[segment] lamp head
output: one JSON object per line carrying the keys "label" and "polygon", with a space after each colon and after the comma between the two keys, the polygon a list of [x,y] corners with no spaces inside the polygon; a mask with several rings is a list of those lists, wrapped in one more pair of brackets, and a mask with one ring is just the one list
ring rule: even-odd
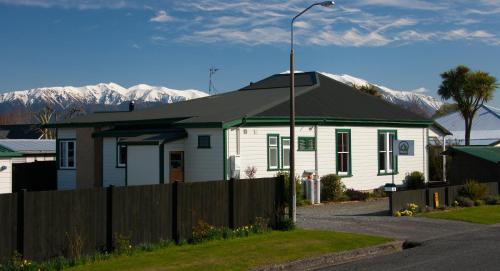
{"label": "lamp head", "polygon": [[325,2],[321,2],[318,4],[324,7],[333,7],[335,6],[335,2],[333,1],[323,1]]}

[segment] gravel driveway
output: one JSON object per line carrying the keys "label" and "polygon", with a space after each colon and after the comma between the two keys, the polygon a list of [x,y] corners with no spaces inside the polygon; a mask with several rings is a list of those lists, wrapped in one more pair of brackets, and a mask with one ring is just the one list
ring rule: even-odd
{"label": "gravel driveway", "polygon": [[388,199],[382,199],[373,201],[361,202],[355,202],[324,204],[317,206],[310,206],[298,208],[297,213],[297,223],[300,228],[311,229],[320,229],[360,233],[390,237],[395,239],[416,241],[419,242],[447,236],[459,233],[484,229],[488,226],[474,224],[463,222],[445,220],[431,219],[419,217],[402,217],[398,218],[390,216],[388,209]]}

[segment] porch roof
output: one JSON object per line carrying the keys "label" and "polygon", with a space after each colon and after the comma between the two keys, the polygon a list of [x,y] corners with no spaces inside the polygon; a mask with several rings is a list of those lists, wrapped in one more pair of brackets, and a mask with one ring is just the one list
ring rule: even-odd
{"label": "porch roof", "polygon": [[136,136],[123,138],[119,142],[119,144],[130,145],[156,145],[163,144],[181,139],[186,138],[188,133],[183,129],[178,129],[176,130],[172,130],[167,132],[159,133],[147,133]]}

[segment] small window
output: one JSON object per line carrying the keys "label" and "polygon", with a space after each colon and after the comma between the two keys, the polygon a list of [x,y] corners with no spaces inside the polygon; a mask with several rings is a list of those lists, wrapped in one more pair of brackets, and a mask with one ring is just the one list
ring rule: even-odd
{"label": "small window", "polygon": [[393,152],[393,143],[397,138],[397,132],[393,130],[387,131],[378,131],[378,166],[379,174],[388,174],[397,173],[397,157],[394,157]]}
{"label": "small window", "polygon": [[211,148],[211,140],[210,135],[199,135],[198,138],[198,148]]}
{"label": "small window", "polygon": [[282,137],[281,140],[281,146],[282,164],[282,169],[289,169],[290,167],[290,138],[288,137]]}
{"label": "small window", "polygon": [[298,140],[298,151],[314,151],[316,150],[316,146],[315,137],[299,137]]}
{"label": "small window", "polygon": [[336,131],[336,170],[338,175],[343,176],[351,176],[351,139],[350,130],[346,129],[340,129]]}
{"label": "small window", "polygon": [[75,169],[76,167],[76,142],[73,140],[60,140],[59,143],[59,168],[62,169]]}
{"label": "small window", "polygon": [[117,167],[126,167],[127,163],[127,146],[122,144],[117,144]]}
{"label": "small window", "polygon": [[268,162],[268,170],[277,170],[279,167],[278,162],[279,164],[279,143],[278,145],[279,139],[279,135],[271,135],[271,134],[267,136],[267,142]]}

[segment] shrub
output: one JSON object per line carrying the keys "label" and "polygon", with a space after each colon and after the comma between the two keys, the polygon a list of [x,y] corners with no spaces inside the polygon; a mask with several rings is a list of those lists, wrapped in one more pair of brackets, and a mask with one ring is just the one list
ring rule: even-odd
{"label": "shrub", "polygon": [[295,223],[291,219],[285,218],[278,223],[277,228],[278,230],[285,231],[290,231],[295,229],[296,227]]}
{"label": "shrub", "polygon": [[328,174],[330,175],[323,176],[320,181],[321,181],[321,194],[322,200],[327,201],[337,201],[342,199],[345,198],[344,193],[346,189],[345,185],[342,183],[341,179],[338,175],[334,174]]}
{"label": "shrub", "polygon": [[474,206],[480,206],[484,205],[485,202],[482,200],[474,200]]}
{"label": "shrub", "polygon": [[464,207],[470,207],[474,206],[474,201],[469,198],[460,196],[456,198],[457,203],[458,201],[459,206]]}
{"label": "shrub", "polygon": [[460,196],[466,197],[473,200],[479,200],[484,199],[487,195],[489,191],[488,192],[488,187],[474,180],[469,180],[459,192]]}
{"label": "shrub", "polygon": [[425,187],[425,178],[423,173],[416,171],[407,174],[404,181],[406,185],[409,189],[417,189]]}
{"label": "shrub", "polygon": [[260,217],[256,217],[254,223],[252,224],[254,232],[255,233],[263,233],[269,231],[269,219]]}
{"label": "shrub", "polygon": [[383,198],[388,196],[387,193],[386,191],[385,193],[385,189],[384,186],[381,186],[381,187],[374,189],[372,194],[371,195],[372,197],[377,198]]}
{"label": "shrub", "polygon": [[222,230],[220,230],[202,220],[199,220],[197,224],[193,227],[192,237],[191,242],[194,243],[199,243],[203,241],[210,240],[220,239],[223,237]]}
{"label": "shrub", "polygon": [[398,217],[405,216],[412,216],[416,214],[420,209],[418,205],[414,203],[409,203],[407,206],[407,208],[403,210],[397,211],[394,214],[394,216]]}
{"label": "shrub", "polygon": [[493,205],[500,204],[500,195],[496,195],[498,196],[487,196],[485,199],[485,203],[489,205]]}
{"label": "shrub", "polygon": [[351,200],[356,201],[365,201],[369,198],[370,194],[366,192],[359,191],[352,189],[348,189],[345,193],[347,197]]}
{"label": "shrub", "polygon": [[[287,171],[279,171],[276,175],[276,177],[283,176],[285,181],[285,195],[287,200],[286,202],[288,203],[290,184],[289,172]],[[303,205],[304,198],[302,194],[302,187],[300,182],[298,178],[295,178],[296,190],[296,194],[297,204],[298,206],[305,205],[304,203]]]}
{"label": "shrub", "polygon": [[114,233],[113,238],[113,249],[116,254],[130,254],[132,251],[132,245],[130,235],[126,235],[119,233]]}

